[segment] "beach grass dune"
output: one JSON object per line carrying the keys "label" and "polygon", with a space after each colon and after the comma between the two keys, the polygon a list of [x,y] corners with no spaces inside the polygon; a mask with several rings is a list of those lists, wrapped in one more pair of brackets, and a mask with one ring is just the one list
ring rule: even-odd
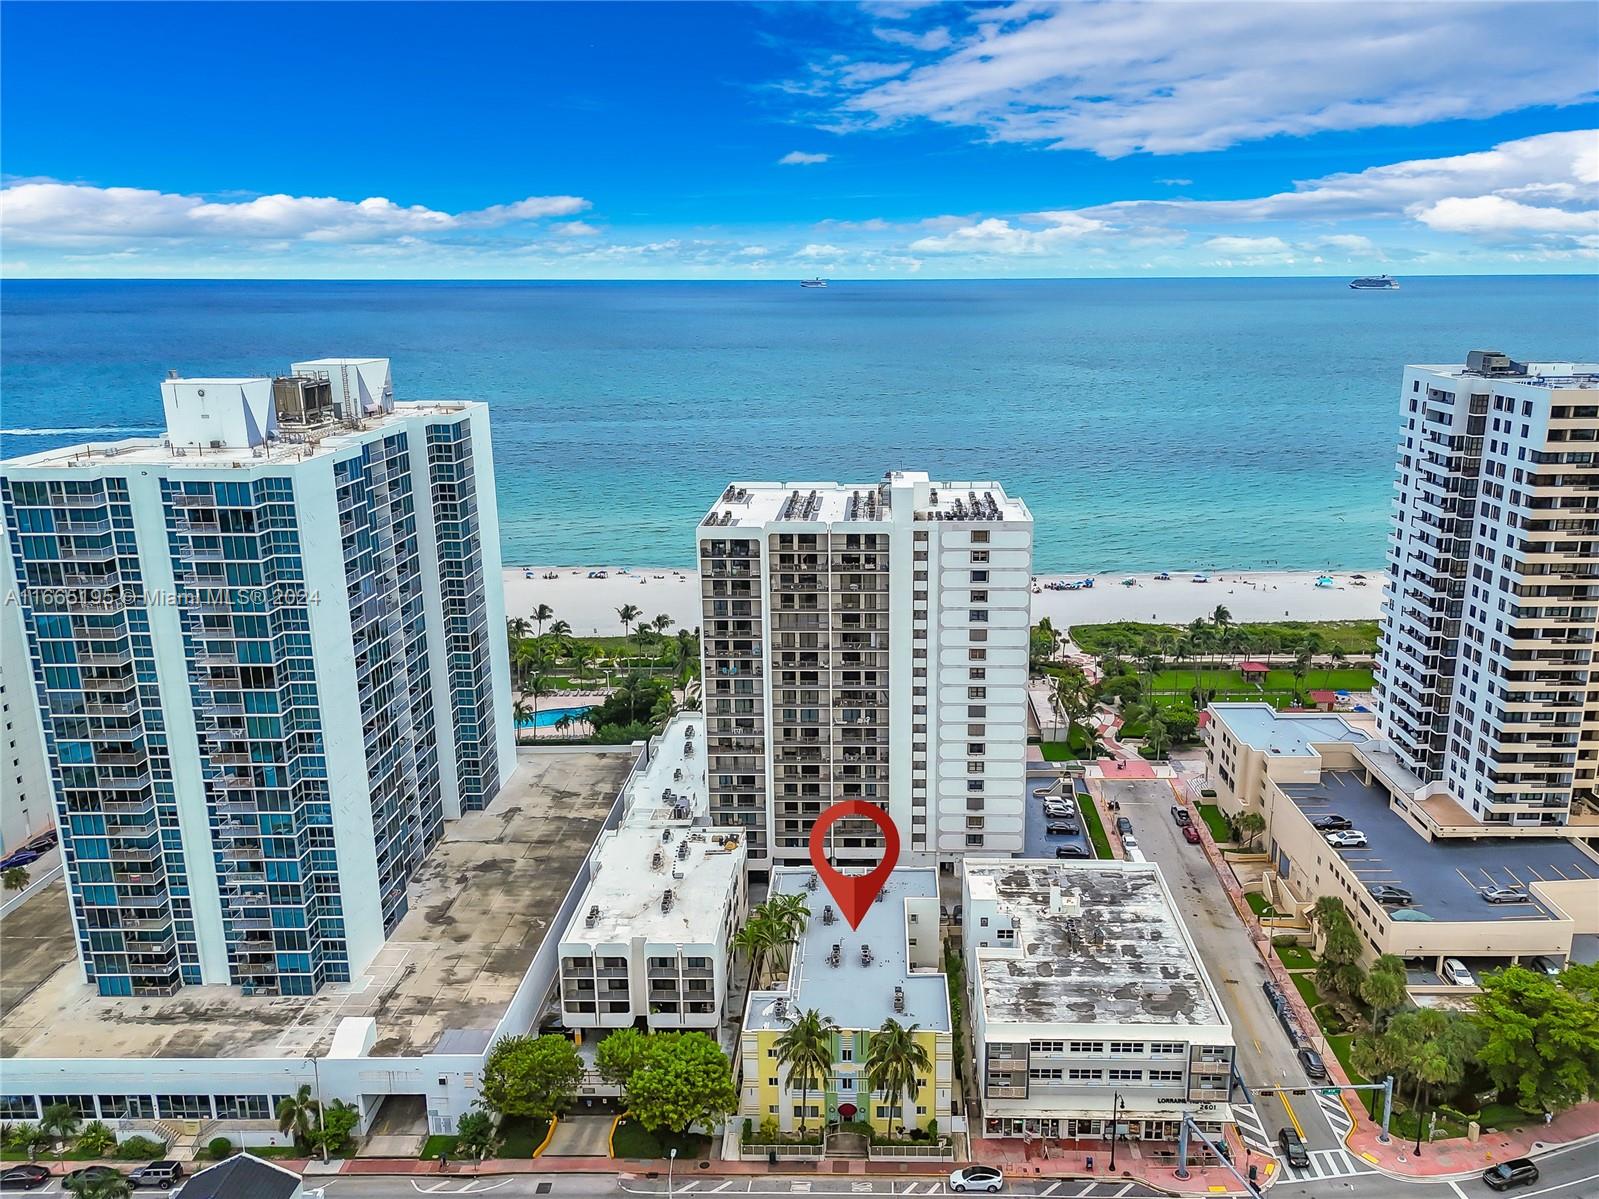
{"label": "beach grass dune", "polygon": [[[1061,592],[1043,586],[1052,581],[1084,579],[1083,575],[1040,575],[1032,604],[1032,620],[1048,616],[1057,627],[1124,620],[1158,623],[1186,623],[1197,617],[1209,617],[1218,605],[1226,607],[1234,622],[1286,620],[1320,621],[1377,619],[1381,602],[1383,573],[1375,570],[1331,574],[1332,586],[1318,586],[1319,572],[1225,571],[1208,576],[1208,582],[1195,582],[1189,574],[1158,581],[1151,573],[1096,575],[1093,588]],[[701,594],[697,573],[683,568],[513,567],[505,571],[506,617],[528,617],[539,604],[549,604],[555,619],[565,620],[579,636],[609,636],[625,632],[617,610],[631,604],[647,622],[664,613],[675,627],[698,628],[702,621]],[[1121,584],[1126,577],[1134,580],[1132,587]]]}

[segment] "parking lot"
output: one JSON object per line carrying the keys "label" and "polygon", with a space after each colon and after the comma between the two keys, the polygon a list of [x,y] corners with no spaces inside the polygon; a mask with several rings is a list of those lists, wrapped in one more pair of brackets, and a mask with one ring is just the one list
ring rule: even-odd
{"label": "parking lot", "polygon": [[1042,796],[1053,788],[1055,794],[1071,794],[1071,779],[1068,775],[1057,783],[1055,774],[1028,775],[1027,783],[1028,797],[1026,812],[1024,858],[1054,858],[1058,846],[1073,844],[1081,846],[1088,858],[1094,856],[1079,814],[1066,822],[1079,827],[1078,834],[1066,836],[1047,834],[1046,825],[1060,821],[1044,817]]}
{"label": "parking lot", "polygon": [[1368,838],[1368,846],[1336,851],[1366,886],[1384,883],[1397,885],[1413,893],[1416,909],[1440,920],[1477,921],[1543,920],[1552,914],[1538,901],[1497,904],[1486,902],[1479,892],[1488,886],[1527,888],[1531,882],[1599,877],[1599,867],[1563,838],[1494,838],[1425,840],[1390,809],[1387,791],[1366,785],[1356,772],[1326,772],[1318,785],[1286,785],[1281,788],[1308,817],[1336,813],[1349,819]]}

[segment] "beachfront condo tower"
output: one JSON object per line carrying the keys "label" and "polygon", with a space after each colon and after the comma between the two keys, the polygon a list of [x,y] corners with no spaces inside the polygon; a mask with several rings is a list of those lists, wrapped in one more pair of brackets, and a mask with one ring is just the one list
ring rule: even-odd
{"label": "beachfront condo tower", "polygon": [[333,359],[298,363],[280,377],[163,380],[165,437],[75,446],[8,460],[0,470],[0,494],[29,670],[41,720],[79,955],[86,979],[106,995],[165,995],[192,984],[233,984],[252,994],[307,995],[364,969],[407,909],[407,882],[449,818],[485,806],[514,767],[496,508],[486,405],[460,402],[395,404],[387,359]]}
{"label": "beachfront condo tower", "polygon": [[1376,683],[1380,729],[1417,785],[1411,791],[1446,825],[1506,830],[1562,829],[1593,800],[1599,751],[1599,672],[1593,663],[1599,619],[1599,364],[1515,362],[1500,352],[1472,351],[1463,366],[1409,366],[1403,375],[1395,530],[1391,541]]}
{"label": "beachfront condo tower", "polygon": [[[844,800],[864,800],[888,812],[899,834],[902,866],[950,860],[967,853],[1004,854],[1023,848],[1029,613],[1033,526],[1028,508],[994,482],[934,483],[921,472],[891,471],[877,484],[733,482],[699,523],[697,542],[703,601],[702,648],[711,812],[715,824],[745,826],[752,874],[807,862],[810,830],[823,810]],[[835,866],[873,866],[881,857],[879,832],[871,821],[850,817],[832,825],[830,849]]]}

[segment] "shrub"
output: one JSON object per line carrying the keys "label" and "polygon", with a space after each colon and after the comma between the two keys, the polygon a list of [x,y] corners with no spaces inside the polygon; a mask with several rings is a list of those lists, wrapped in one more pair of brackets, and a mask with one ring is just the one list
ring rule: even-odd
{"label": "shrub", "polygon": [[938,1137],[939,1129],[937,1118],[929,1118],[926,1128],[928,1136],[935,1139]]}
{"label": "shrub", "polygon": [[779,1124],[775,1117],[767,1116],[762,1121],[760,1125],[761,1143],[772,1144],[778,1141],[780,1133]]}
{"label": "shrub", "polygon": [[753,1132],[753,1122],[751,1118],[745,1118],[742,1123],[742,1132],[741,1134],[742,1142],[747,1144],[752,1140]]}
{"label": "shrub", "polygon": [[1202,788],[1200,794],[1202,798],[1215,798],[1217,794],[1216,790],[1213,788]]}
{"label": "shrub", "polygon": [[105,1156],[116,1144],[116,1137],[109,1127],[99,1120],[94,1120],[85,1125],[77,1139],[76,1148],[89,1156],[98,1157]]}
{"label": "shrub", "polygon": [[207,1146],[207,1151],[211,1159],[220,1161],[225,1159],[233,1154],[233,1145],[228,1138],[219,1136],[210,1140]]}
{"label": "shrub", "polygon": [[156,1159],[162,1157],[166,1148],[165,1143],[142,1135],[136,1135],[120,1143],[117,1148],[117,1156],[124,1159]]}

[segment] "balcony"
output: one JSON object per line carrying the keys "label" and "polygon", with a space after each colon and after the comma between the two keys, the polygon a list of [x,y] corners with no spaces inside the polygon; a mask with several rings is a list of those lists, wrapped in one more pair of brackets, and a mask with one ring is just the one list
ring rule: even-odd
{"label": "balcony", "polygon": [[131,650],[125,649],[120,651],[80,653],[76,654],[76,664],[80,666],[107,667],[127,666],[133,662],[133,656]]}

